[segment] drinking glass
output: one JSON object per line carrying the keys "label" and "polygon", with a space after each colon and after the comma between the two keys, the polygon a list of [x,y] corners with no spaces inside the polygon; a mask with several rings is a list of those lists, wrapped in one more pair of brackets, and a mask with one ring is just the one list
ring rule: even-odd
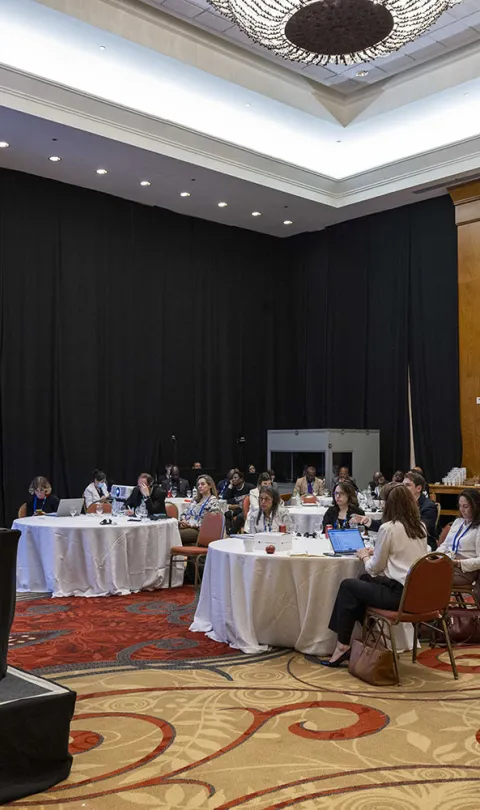
{"label": "drinking glass", "polygon": [[96,506],[96,514],[100,516],[101,515],[103,514],[103,504],[99,502]]}
{"label": "drinking glass", "polygon": [[71,517],[72,517],[76,516],[77,512],[77,509],[74,507],[70,507],[70,513]]}

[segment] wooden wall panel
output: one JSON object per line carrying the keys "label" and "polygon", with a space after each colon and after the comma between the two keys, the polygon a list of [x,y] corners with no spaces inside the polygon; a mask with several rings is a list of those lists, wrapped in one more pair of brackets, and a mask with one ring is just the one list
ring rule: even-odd
{"label": "wooden wall panel", "polygon": [[480,406],[475,403],[480,394],[480,189],[474,187],[478,184],[470,184],[453,190],[451,194],[456,206],[456,218],[458,229],[458,274],[459,296],[459,329],[461,422],[463,445],[463,464],[471,475],[480,474]]}

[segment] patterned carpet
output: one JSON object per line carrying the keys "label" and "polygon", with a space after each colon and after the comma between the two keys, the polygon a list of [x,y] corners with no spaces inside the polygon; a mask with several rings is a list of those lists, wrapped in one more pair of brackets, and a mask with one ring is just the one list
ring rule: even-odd
{"label": "patterned carpet", "polygon": [[478,810],[480,803],[480,647],[457,650],[460,680],[454,681],[442,650],[423,650],[416,666],[402,655],[403,687],[373,688],[351,677],[346,670],[325,670],[292,650],[277,650],[261,656],[246,656],[187,630],[194,610],[194,589],[188,588],[101,599],[40,599],[19,602],[11,640],[10,664],[48,676],[78,691],[78,700],[70,738],[74,764],[69,781],[47,792],[10,805],[58,810],[132,810],[133,806],[149,808],[279,809],[289,807],[311,810]]}

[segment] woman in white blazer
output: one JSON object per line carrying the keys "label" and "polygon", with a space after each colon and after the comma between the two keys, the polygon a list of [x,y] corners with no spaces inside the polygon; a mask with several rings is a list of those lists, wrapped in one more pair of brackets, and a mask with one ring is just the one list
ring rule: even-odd
{"label": "woman in white blazer", "polygon": [[96,469],[92,475],[93,480],[86,488],[83,494],[85,505],[85,509],[88,509],[93,503],[103,503],[109,500],[109,495],[106,483],[106,476],[103,471]]}

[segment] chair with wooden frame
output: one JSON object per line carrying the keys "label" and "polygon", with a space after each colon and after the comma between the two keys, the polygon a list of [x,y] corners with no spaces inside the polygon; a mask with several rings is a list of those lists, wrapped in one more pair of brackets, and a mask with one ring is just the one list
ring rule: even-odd
{"label": "chair with wooden frame", "polygon": [[18,510],[18,518],[23,518],[27,517],[27,504],[23,503]]}
{"label": "chair with wooden frame", "polygon": [[282,493],[280,496],[281,500],[285,503],[289,501],[290,501],[291,497],[292,497],[292,493]]}
{"label": "chair with wooden frame", "polygon": [[170,549],[169,588],[171,588],[173,566],[177,558],[181,558],[181,566],[184,567],[184,558],[194,559],[195,569],[194,585],[197,586],[199,582],[199,566],[202,558],[206,558],[209,544],[216,540],[223,539],[225,523],[224,515],[220,513],[207,513],[203,518],[195,546],[175,546]]}
{"label": "chair with wooden frame", "polygon": [[96,513],[97,509],[97,506],[101,505],[103,509],[101,514],[110,514],[112,511],[112,505],[107,502],[94,502],[87,508],[86,513],[89,514]]}
{"label": "chair with wooden frame", "polygon": [[435,552],[431,552],[417,560],[409,570],[405,583],[398,611],[391,611],[373,607],[367,607],[364,623],[364,635],[374,621],[386,647],[390,643],[393,655],[397,684],[401,686],[395,637],[393,629],[401,623],[412,623],[414,627],[412,662],[416,664],[418,633],[421,623],[439,632],[439,628],[431,624],[431,622],[440,622],[448,650],[454,678],[459,679],[446,619],[449,606],[454,567],[452,561],[447,555]]}
{"label": "chair with wooden frame", "polygon": [[250,496],[247,495],[243,500],[243,501],[242,505],[244,518],[246,519],[250,508]]}
{"label": "chair with wooden frame", "polygon": [[174,518],[178,520],[179,518],[178,507],[174,504],[170,503],[166,503],[165,506],[165,511],[168,518]]}

